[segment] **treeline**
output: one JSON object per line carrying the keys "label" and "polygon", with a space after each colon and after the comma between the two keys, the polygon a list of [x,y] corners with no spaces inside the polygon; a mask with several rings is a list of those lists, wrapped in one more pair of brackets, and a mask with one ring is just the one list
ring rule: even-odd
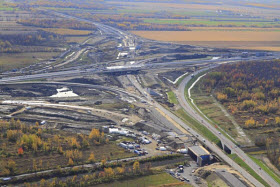
{"label": "treeline", "polygon": [[279,150],[280,144],[280,139],[278,135],[274,133],[268,136],[266,135],[260,135],[256,136],[255,141],[256,145],[259,146],[265,146],[267,153],[267,155],[269,159],[274,165],[275,166],[279,169],[280,169],[280,148]]}
{"label": "treeline", "polygon": [[78,2],[74,0],[15,0],[16,3],[20,5],[18,6],[28,7],[26,6],[33,7],[46,7],[65,8],[70,8],[89,9],[98,9],[96,10],[103,9],[107,9],[107,8],[104,4],[103,5],[101,0],[89,1],[85,0],[81,0]]}
{"label": "treeline", "polygon": [[96,30],[96,27],[92,24],[85,22],[73,20],[66,20],[58,19],[60,20],[50,19],[29,19],[25,20],[20,20],[18,23],[28,26],[32,26],[44,28],[65,28],[69,29],[86,30]]}
{"label": "treeline", "polygon": [[[203,80],[202,85],[203,89],[210,93],[213,91],[216,98],[225,105],[232,114],[236,116],[238,120],[243,120],[242,124],[246,128],[254,128],[262,126],[280,126],[280,121],[279,117],[280,111],[280,60],[276,60],[272,61],[258,61],[247,63],[244,62],[230,65],[222,65],[213,72],[209,73]],[[248,119],[239,118],[245,111],[247,115]]]}
{"label": "treeline", "polygon": [[[111,26],[116,27],[123,30],[144,30],[165,31],[186,31],[190,30],[189,28],[183,25],[169,24],[171,25],[165,24],[164,24],[144,23],[140,16],[139,18],[137,15],[127,15],[123,14],[117,15],[94,14],[88,13],[79,13],[75,16],[81,17],[98,22],[103,22],[101,23],[107,24]],[[168,17],[172,17],[174,16],[170,16]]]}
{"label": "treeline", "polygon": [[100,171],[95,172],[90,174],[85,174],[81,176],[74,175],[73,177],[69,177],[63,180],[62,180],[55,178],[51,180],[47,181],[43,179],[38,183],[28,184],[30,183],[25,183],[24,186],[27,187],[31,187],[46,186],[50,187],[61,186],[67,186],[72,187],[79,186],[83,187],[87,186],[91,186],[103,183],[113,182],[113,181],[125,179],[130,179],[142,176],[154,174],[156,172],[151,169],[151,164],[149,163],[143,165],[143,166],[137,161],[135,161],[132,166],[126,165],[123,164],[121,167],[105,167]]}
{"label": "treeline", "polygon": [[[50,46],[49,44],[53,43],[57,43],[62,40],[64,40],[62,36],[47,32],[43,31],[37,31],[39,32],[24,34],[4,35],[0,35],[0,52],[11,53],[19,52],[23,52],[26,51],[22,48],[26,48],[32,46],[43,46],[48,43],[48,46]],[[54,51],[52,48],[48,47],[43,48],[45,49],[40,48],[31,50],[32,51]]]}

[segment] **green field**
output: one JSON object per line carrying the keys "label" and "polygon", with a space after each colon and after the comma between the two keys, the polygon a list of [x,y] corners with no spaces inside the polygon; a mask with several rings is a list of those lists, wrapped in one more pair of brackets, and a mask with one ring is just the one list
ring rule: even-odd
{"label": "green field", "polygon": [[98,185],[95,187],[112,187],[110,186],[117,187],[137,187],[156,186],[161,186],[166,185],[170,186],[183,187],[191,187],[191,185],[186,184],[174,178],[168,174],[166,173],[162,173],[160,174],[153,175],[142,177],[141,177],[134,179],[121,181],[117,181],[112,183]]}
{"label": "green field", "polygon": [[169,91],[171,92],[167,92],[169,102],[174,104],[178,104],[178,102],[175,94],[173,93],[175,92]]}
{"label": "green field", "polygon": [[280,184],[280,180],[279,176],[272,171],[268,166],[267,168],[267,165],[260,160],[250,155],[248,156],[257,164],[266,172],[276,181]]}
{"label": "green field", "polygon": [[250,167],[239,157],[235,154],[232,154],[227,156],[231,157],[230,158],[244,169],[256,179],[265,186],[269,186],[254,170]]}
{"label": "green field", "polygon": [[226,26],[243,27],[280,27],[280,23],[279,22],[265,21],[237,21],[239,20],[233,21],[220,21],[212,20],[194,19],[144,19],[143,21],[146,23],[165,24],[176,24],[180,25],[197,26],[207,26],[211,27]]}

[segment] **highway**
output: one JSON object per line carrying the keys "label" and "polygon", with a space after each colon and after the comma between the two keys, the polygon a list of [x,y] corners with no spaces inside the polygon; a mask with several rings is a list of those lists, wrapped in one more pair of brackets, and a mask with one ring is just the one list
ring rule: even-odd
{"label": "highway", "polygon": [[[240,173],[249,181],[255,186],[258,187],[264,186],[252,176],[245,170],[233,161],[216,145],[200,135],[194,130],[183,122],[181,119],[152,99],[152,97],[148,94],[147,93],[146,89],[141,87],[141,86],[137,81],[134,76],[130,75],[128,75],[128,77],[131,82],[138,90],[141,94],[145,96],[149,104],[150,104],[159,110],[160,110],[163,115],[164,118],[170,118],[176,122],[178,124],[185,129],[191,134],[197,137],[197,139],[201,141],[222,159]],[[249,162],[248,165],[250,164]]]}
{"label": "highway", "polygon": [[[271,186],[276,187],[280,185],[269,175],[264,171],[253,161],[248,157],[246,153],[245,153],[237,146],[230,140],[227,138],[205,119],[194,109],[190,105],[186,100],[185,95],[185,88],[188,82],[192,79],[192,75],[189,75],[181,82],[175,94],[176,94],[177,97],[180,104],[184,109],[184,110],[188,113],[195,119],[200,122],[202,121],[204,122],[200,124],[202,124],[206,127],[214,134],[225,144],[231,149],[233,153],[235,153],[245,162],[259,175]],[[200,71],[195,72],[195,74],[197,74],[207,70],[208,69],[216,67],[217,66],[211,66],[211,67],[199,70]],[[249,177],[247,174],[245,177]]]}
{"label": "highway", "polygon": [[[4,83],[31,80],[49,78],[62,77],[81,76],[90,74],[103,73],[125,72],[134,71],[144,70],[148,70],[162,68],[174,68],[174,66],[189,66],[198,65],[209,64],[234,62],[243,61],[249,61],[254,59],[255,58],[250,58],[242,59],[238,58],[235,58],[231,59],[227,59],[205,60],[195,60],[167,62],[162,63],[148,64],[150,63],[140,64],[136,61],[135,65],[124,66],[122,67],[110,69],[111,68],[89,68],[85,70],[77,69],[64,71],[50,72],[34,74],[30,75],[26,75],[10,77],[5,77],[1,79],[0,78],[0,83]],[[261,59],[272,59],[276,57],[267,57]],[[141,60],[142,63],[148,61],[142,60]]]}
{"label": "highway", "polygon": [[[125,66],[113,69],[103,68],[89,68],[85,70],[78,69],[63,71],[40,73],[36,74],[11,77],[5,77],[0,80],[0,84],[14,83],[22,81],[48,78],[81,76],[98,73],[104,73],[125,72],[143,70],[147,70],[163,68],[172,68],[180,66],[187,66],[211,64],[219,64],[232,62],[256,60],[266,60],[280,57],[279,56],[274,56],[258,58],[254,57],[244,58],[220,59],[212,60],[199,60],[179,61],[159,63],[145,63],[148,61],[135,62],[135,65]],[[230,159],[221,149],[211,142],[207,140],[204,142],[205,138],[200,135],[194,130],[188,126],[179,118],[152,99],[144,87],[143,89],[133,75],[129,75],[127,76],[130,81],[137,89],[145,99],[149,105],[158,110],[159,110],[162,115],[163,120],[171,119],[190,133],[196,136],[198,135],[197,139],[201,141],[227,163],[239,172],[255,186],[259,187],[263,185],[237,164]],[[219,132],[215,127],[210,124],[193,109],[186,100],[184,92],[186,84],[191,80],[191,75],[189,75],[180,84],[176,93],[179,102],[185,110],[187,112],[200,123],[203,119],[203,124],[236,154],[242,159],[271,186],[278,186],[280,185],[264,171],[259,169],[259,166],[254,162],[239,148],[231,141],[221,134]],[[55,12],[51,12],[59,16],[89,22],[96,25],[100,30],[106,33],[112,34],[122,39],[124,46],[129,46],[133,39],[132,35],[115,28],[98,23],[75,17]],[[143,97],[134,94],[127,93],[126,91],[116,88],[111,88],[117,91],[131,95],[143,101]],[[199,73],[207,69],[202,69],[194,73]],[[81,50],[78,54],[79,55],[85,51]],[[104,89],[102,86],[95,88]],[[211,68],[215,67],[215,65],[208,67]],[[68,83],[60,83],[64,85]]]}

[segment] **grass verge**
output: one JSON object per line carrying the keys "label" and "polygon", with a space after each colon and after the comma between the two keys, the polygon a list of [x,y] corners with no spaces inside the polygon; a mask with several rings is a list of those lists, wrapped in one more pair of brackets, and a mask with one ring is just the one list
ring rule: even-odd
{"label": "grass verge", "polygon": [[251,155],[248,155],[254,162],[262,168],[262,170],[263,170],[271,176],[276,182],[280,184],[280,180],[279,176],[272,171],[268,166],[267,168],[267,165],[260,160]]}
{"label": "grass verge", "polygon": [[178,104],[178,101],[175,94],[173,93],[175,92],[169,91],[171,92],[167,92],[168,99],[170,103],[177,104]]}
{"label": "grass verge", "polygon": [[257,180],[265,186],[269,186],[256,172],[243,161],[240,157],[235,154],[232,154],[227,156],[231,157],[230,158],[244,169]]}
{"label": "grass verge", "polygon": [[128,186],[131,187],[158,186],[167,186],[186,187],[190,187],[190,185],[184,183],[179,181],[168,174],[166,173],[161,173],[159,174],[141,177],[129,180],[117,181],[112,183],[97,185],[97,187],[107,187],[111,186],[118,187]]}
{"label": "grass verge", "polygon": [[192,128],[194,129],[208,139],[216,144],[219,144],[220,141],[218,137],[216,136],[209,130],[204,126],[202,125],[197,121],[190,116],[181,108],[181,109],[176,110],[175,113],[178,116],[186,123]]}

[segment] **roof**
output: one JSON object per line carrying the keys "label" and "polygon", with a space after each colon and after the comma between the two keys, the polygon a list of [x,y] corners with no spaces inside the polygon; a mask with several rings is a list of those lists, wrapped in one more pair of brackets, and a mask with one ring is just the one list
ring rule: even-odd
{"label": "roof", "polygon": [[200,146],[194,146],[187,148],[192,151],[192,152],[198,156],[206,155],[210,155],[209,151],[207,151],[204,147]]}

